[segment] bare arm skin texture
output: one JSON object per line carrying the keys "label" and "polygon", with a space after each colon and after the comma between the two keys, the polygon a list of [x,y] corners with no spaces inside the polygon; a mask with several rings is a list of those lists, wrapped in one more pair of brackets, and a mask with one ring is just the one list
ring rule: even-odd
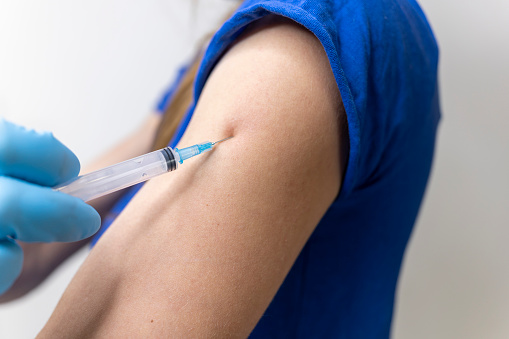
{"label": "bare arm skin texture", "polygon": [[153,179],[144,186],[98,243],[69,286],[39,338],[149,337],[168,338],[247,337],[265,311],[310,235],[338,193],[345,164],[347,145],[341,99],[323,48],[313,35],[299,26],[281,19],[266,19],[250,28],[221,60],[209,77],[193,117],[179,145],[185,146],[209,139],[234,138],[219,145],[211,152],[188,161],[178,171]]}

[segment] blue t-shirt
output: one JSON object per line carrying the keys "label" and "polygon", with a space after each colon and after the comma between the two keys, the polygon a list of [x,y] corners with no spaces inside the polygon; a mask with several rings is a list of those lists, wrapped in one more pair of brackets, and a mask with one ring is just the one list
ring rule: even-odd
{"label": "blue t-shirt", "polygon": [[[438,48],[432,32],[418,4],[412,0],[246,0],[214,36],[206,51],[196,79],[194,101],[170,145],[174,146],[185,131],[208,76],[224,52],[250,23],[272,13],[290,18],[313,32],[323,45],[343,100],[348,122],[350,149],[346,173],[340,194],[324,216],[303,249],[274,299],[252,333],[250,338],[389,338],[396,284],[404,251],[422,200],[431,166],[437,126],[440,116],[437,78]],[[113,210],[113,216],[121,210],[137,189],[133,189]],[[164,108],[171,95],[170,90],[160,108]]]}

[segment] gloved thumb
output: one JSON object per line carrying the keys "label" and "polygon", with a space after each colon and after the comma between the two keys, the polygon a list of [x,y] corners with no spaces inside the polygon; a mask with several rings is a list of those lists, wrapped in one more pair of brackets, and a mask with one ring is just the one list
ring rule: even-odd
{"label": "gloved thumb", "polygon": [[0,294],[5,293],[12,285],[20,274],[22,270],[23,262],[23,252],[20,246],[13,240],[8,239],[0,240]]}

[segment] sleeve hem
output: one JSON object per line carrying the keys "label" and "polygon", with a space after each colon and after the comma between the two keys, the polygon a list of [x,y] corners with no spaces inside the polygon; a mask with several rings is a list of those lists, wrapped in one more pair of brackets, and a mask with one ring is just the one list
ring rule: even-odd
{"label": "sleeve hem", "polygon": [[195,82],[194,93],[194,103],[198,100],[208,77],[217,63],[230,45],[234,42],[249,24],[269,14],[281,15],[294,21],[307,29],[317,37],[325,50],[339,90],[341,94],[347,118],[349,134],[349,152],[347,168],[338,198],[346,197],[355,186],[359,160],[360,146],[360,130],[358,114],[349,84],[345,76],[333,38],[321,23],[310,13],[300,8],[287,3],[275,2],[269,4],[257,4],[245,7],[241,6],[234,14],[216,33],[212,39],[206,51]]}

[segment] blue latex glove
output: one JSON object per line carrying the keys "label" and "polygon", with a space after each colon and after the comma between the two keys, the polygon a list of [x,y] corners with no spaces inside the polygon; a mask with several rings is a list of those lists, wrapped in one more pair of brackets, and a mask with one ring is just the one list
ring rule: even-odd
{"label": "blue latex glove", "polygon": [[77,157],[50,133],[41,133],[30,131],[6,121],[0,118],[0,294],[8,290],[21,272],[23,261],[23,253],[16,240],[27,242],[69,242],[81,240],[94,234],[100,228],[100,216],[93,208],[77,198],[52,190],[51,187],[66,181],[78,175],[80,167]]}

